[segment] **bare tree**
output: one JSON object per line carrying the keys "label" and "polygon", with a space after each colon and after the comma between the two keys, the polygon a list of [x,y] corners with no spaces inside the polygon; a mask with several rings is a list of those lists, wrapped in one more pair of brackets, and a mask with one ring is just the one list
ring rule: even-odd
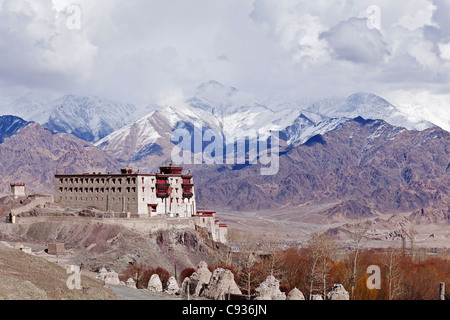
{"label": "bare tree", "polygon": [[331,268],[331,264],[334,255],[337,249],[337,245],[333,239],[327,234],[323,233],[321,236],[321,243],[322,241],[321,250],[321,279],[322,283],[323,295],[324,299],[326,299],[327,286],[328,280],[327,282],[330,272]]}
{"label": "bare tree", "polygon": [[406,252],[406,246],[407,234],[408,234],[406,230],[405,226],[402,225],[401,230],[402,245],[402,249],[405,254]]}
{"label": "bare tree", "polygon": [[357,222],[352,225],[350,229],[350,236],[353,242],[353,251],[352,271],[350,279],[351,289],[351,299],[355,298],[354,297],[354,293],[356,281],[357,273],[358,258],[359,252],[361,248],[362,243],[365,239],[370,224],[367,222],[358,219]]}
{"label": "bare tree", "polygon": [[310,258],[310,265],[308,275],[309,292],[310,300],[315,290],[315,285],[320,284],[322,293],[325,299],[326,295],[328,279],[331,267],[332,256],[337,247],[335,243],[327,233],[323,232],[323,233],[316,232],[312,234],[308,243],[308,247]]}
{"label": "bare tree", "polygon": [[269,271],[270,275],[275,276],[279,276],[275,274],[275,268],[278,264],[283,258],[281,251],[282,243],[281,239],[279,235],[275,233],[269,233],[262,237],[261,245],[261,249],[264,254],[269,260]]}
{"label": "bare tree", "polygon": [[406,252],[406,240],[409,239],[410,249],[410,255],[413,259],[414,257],[415,252],[414,243],[416,238],[417,232],[415,228],[416,224],[414,220],[410,220],[410,221],[408,226],[404,225],[403,224],[401,229],[402,231],[403,251]]}
{"label": "bare tree", "polygon": [[254,279],[256,262],[258,261],[258,252],[261,247],[261,239],[257,239],[250,233],[239,233],[235,242],[238,250],[238,266],[240,275],[243,280],[244,286],[240,286],[247,290],[248,299],[250,300],[251,296],[251,289]]}
{"label": "bare tree", "polygon": [[389,247],[385,252],[383,263],[386,269],[386,275],[388,283],[388,299],[391,300],[395,299],[400,293],[400,288],[402,273],[400,266],[401,259],[403,255],[402,251],[398,248]]}
{"label": "bare tree", "polygon": [[311,259],[309,270],[308,278],[309,286],[309,299],[312,299],[314,289],[314,285],[316,281],[320,277],[318,273],[319,265],[319,261],[321,257],[322,244],[321,241],[320,234],[316,232],[312,234],[310,239],[308,243],[309,254]]}
{"label": "bare tree", "polygon": [[412,220],[409,225],[408,236],[409,234],[410,244],[410,253],[412,258],[414,258],[414,244],[416,237],[417,233],[415,229],[415,221]]}

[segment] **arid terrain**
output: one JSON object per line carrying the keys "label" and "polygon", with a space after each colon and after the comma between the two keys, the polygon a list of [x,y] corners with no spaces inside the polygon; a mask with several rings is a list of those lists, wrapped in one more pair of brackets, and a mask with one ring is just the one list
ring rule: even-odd
{"label": "arid terrain", "polygon": [[[1,267],[0,274],[3,283],[0,287],[0,297],[6,299],[116,299],[115,295],[110,290],[103,288],[103,282],[95,280],[82,280],[91,288],[75,294],[68,289],[65,282],[68,276],[64,267],[73,265],[82,266],[82,272],[91,279],[102,267],[120,274],[127,266],[134,261],[156,268],[161,267],[167,270],[173,275],[188,267],[195,267],[200,261],[209,259],[214,253],[199,233],[192,229],[180,228],[172,228],[163,230],[153,227],[153,222],[141,223],[140,219],[122,219],[122,223],[117,223],[110,219],[96,218],[97,211],[70,209],[47,203],[46,208],[38,207],[17,215],[15,225],[8,222],[8,212],[13,208],[21,207],[20,201],[5,196],[1,201],[3,210],[0,211],[0,263]],[[58,255],[48,254],[48,243],[64,243],[64,252]],[[21,251],[19,247],[25,247],[31,254]],[[2,265],[8,265],[7,269]]]}
{"label": "arid terrain", "polygon": [[[167,229],[159,229],[157,220],[145,219],[118,219],[103,217],[102,212],[94,209],[85,210],[65,208],[53,203],[46,203],[44,207],[40,205],[17,215],[15,224],[7,222],[8,212],[30,202],[15,200],[8,196],[1,199],[0,250],[1,279],[0,296],[5,299],[108,299],[125,298],[114,293],[121,294],[123,290],[112,291],[95,278],[96,272],[103,268],[121,273],[131,262],[136,261],[154,268],[161,267],[173,275],[186,268],[195,268],[200,261],[214,262],[218,253],[201,234],[194,230],[174,226]],[[273,235],[282,246],[306,247],[314,231],[328,232],[343,250],[351,244],[351,230],[354,223],[360,221],[370,221],[370,226],[361,245],[366,248],[402,247],[402,234],[414,235],[414,249],[426,253],[441,253],[447,255],[450,236],[447,207],[394,214],[378,214],[362,219],[357,219],[338,214],[327,215],[332,208],[340,207],[339,201],[284,209],[248,212],[218,211],[217,216],[227,224],[231,234],[238,231],[263,237]],[[72,265],[83,266],[83,290],[68,290],[65,282],[68,276],[64,267]],[[56,255],[48,254],[48,243],[64,243],[64,253]],[[20,247],[28,248],[31,254],[20,251]],[[408,239],[407,248],[411,245]]]}
{"label": "arid terrain", "polygon": [[415,234],[415,246],[430,250],[450,248],[450,224],[446,222],[436,223],[411,219],[411,212],[392,215],[388,214],[362,219],[334,218],[325,223],[318,213],[325,209],[335,205],[335,203],[309,206],[277,211],[240,212],[226,211],[220,212],[221,220],[228,224],[229,230],[243,231],[261,235],[272,234],[286,244],[306,246],[312,232],[323,232],[328,231],[338,243],[345,247],[351,242],[350,235],[351,226],[358,221],[371,221],[367,235],[367,239],[363,245],[369,248],[398,247],[402,246],[402,228],[406,231],[413,227]]}
{"label": "arid terrain", "polygon": [[65,299],[76,300],[83,299],[87,300],[96,299],[94,300],[112,299],[115,297],[113,293],[110,289],[104,287],[102,282],[93,279],[83,274],[81,276],[82,290],[71,290],[67,287],[66,282],[69,275],[64,267],[51,262],[38,256],[34,256],[9,246],[9,244],[2,242],[0,245],[0,299],[17,300],[27,299],[36,300],[67,300]]}

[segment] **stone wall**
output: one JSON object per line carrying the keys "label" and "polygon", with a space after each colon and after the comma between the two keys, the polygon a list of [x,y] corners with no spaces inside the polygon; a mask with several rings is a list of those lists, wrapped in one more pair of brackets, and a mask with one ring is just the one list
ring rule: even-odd
{"label": "stone wall", "polygon": [[53,203],[53,199],[54,200],[52,196],[45,196],[43,197],[37,197],[29,203],[25,205],[15,208],[14,207],[11,211],[12,214],[18,215],[22,213],[27,212],[33,209],[38,206],[44,207],[47,203]]}

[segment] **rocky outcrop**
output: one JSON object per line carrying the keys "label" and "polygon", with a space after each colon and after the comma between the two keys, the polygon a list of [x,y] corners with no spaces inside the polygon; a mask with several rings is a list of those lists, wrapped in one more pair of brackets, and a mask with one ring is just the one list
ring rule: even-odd
{"label": "rocky outcrop", "polygon": [[257,289],[256,287],[255,293],[256,291],[256,296],[255,300],[286,300],[286,296],[284,292],[281,292],[279,288],[280,282],[274,276],[270,275],[269,275],[264,282],[261,283]]}
{"label": "rocky outcrop", "polygon": [[98,275],[97,274],[96,278],[101,280],[104,281],[105,285],[119,285],[120,283],[119,277],[118,273],[117,273],[113,271],[107,271],[107,269],[105,268],[101,268]]}
{"label": "rocky outcrop", "polygon": [[131,278],[130,278],[125,282],[125,286],[129,288],[132,288],[137,289],[136,284],[136,282]]}
{"label": "rocky outcrop", "polygon": [[330,300],[349,300],[349,294],[345,289],[342,284],[334,284],[334,285],[331,291],[327,294],[327,298]]}
{"label": "rocky outcrop", "polygon": [[158,274],[153,274],[150,279],[148,283],[147,289],[151,292],[157,293],[161,293],[163,290],[162,282],[161,281]]}
{"label": "rocky outcrop", "polygon": [[188,295],[193,295],[200,296],[204,288],[210,281],[212,274],[208,267],[205,261],[201,261],[198,265],[196,270],[189,278],[185,278],[182,284],[181,290],[181,294],[185,295],[190,294]]}
{"label": "rocky outcrop", "polygon": [[193,294],[193,292],[190,287],[190,278],[188,277],[186,277],[183,281],[180,288],[178,293],[184,297],[185,297],[189,296]]}
{"label": "rocky outcrop", "polygon": [[295,288],[294,289],[290,291],[286,298],[286,300],[305,300],[305,298],[303,294],[299,289]]}
{"label": "rocky outcrop", "polygon": [[170,295],[173,295],[178,294],[178,293],[180,289],[176,279],[172,276],[173,277],[170,277],[167,283],[167,286],[164,292]]}
{"label": "rocky outcrop", "polygon": [[205,289],[202,293],[201,296],[208,299],[217,300],[225,300],[227,294],[231,294],[240,295],[242,294],[239,288],[235,282],[233,273],[229,269],[217,268],[213,272],[209,282]]}

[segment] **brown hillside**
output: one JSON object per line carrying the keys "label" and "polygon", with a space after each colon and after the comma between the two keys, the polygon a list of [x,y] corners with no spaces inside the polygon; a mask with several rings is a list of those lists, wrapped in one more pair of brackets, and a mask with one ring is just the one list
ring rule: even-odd
{"label": "brown hillside", "polygon": [[28,193],[53,193],[54,178],[55,172],[64,173],[97,172],[117,171],[120,166],[117,161],[110,157],[105,153],[91,144],[72,135],[59,133],[54,135],[37,123],[33,123],[21,130],[13,136],[5,140],[0,146],[0,194],[9,193],[9,182],[26,182]]}
{"label": "brown hillside", "polygon": [[[259,210],[288,207],[310,202],[317,203],[354,200],[360,202],[365,206],[385,212],[408,211],[430,206],[436,203],[450,203],[450,174],[449,170],[450,148],[450,133],[438,128],[433,128],[419,132],[392,126],[381,120],[374,121],[355,119],[317,139],[299,146],[280,156],[280,168],[278,174],[271,176],[260,176],[259,164],[238,169],[228,166],[205,166],[194,168],[198,204],[202,206],[238,210]],[[348,205],[349,209],[361,210],[360,206]]]}
{"label": "brown hillside", "polygon": [[97,300],[114,299],[114,294],[108,289],[104,288],[102,282],[82,275],[81,281],[82,289],[78,290],[70,290],[65,283],[70,275],[63,267],[48,261],[42,258],[33,256],[19,250],[0,244],[0,299],[13,300],[60,300],[64,299],[77,300],[88,300],[93,299]]}

